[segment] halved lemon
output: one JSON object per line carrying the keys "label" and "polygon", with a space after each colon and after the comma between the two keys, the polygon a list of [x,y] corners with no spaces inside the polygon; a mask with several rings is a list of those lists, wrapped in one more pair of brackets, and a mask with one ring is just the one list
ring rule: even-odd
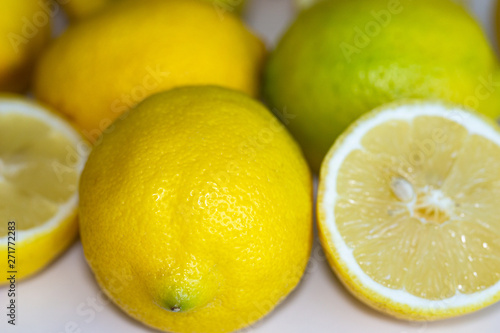
{"label": "halved lemon", "polygon": [[397,317],[413,320],[434,320],[463,314],[477,310],[500,299],[500,131],[495,123],[475,113],[438,103],[411,102],[406,104],[395,104],[373,111],[352,125],[336,142],[323,162],[320,178],[318,201],[318,220],[321,240],[332,267],[346,287],[357,297],[372,307]]}
{"label": "halved lemon", "polygon": [[[34,273],[46,265],[66,248],[74,239],[77,233],[76,217],[78,200],[77,189],[80,174],[85,162],[89,146],[73,128],[62,119],[40,106],[18,96],[0,96],[0,258],[0,268],[3,273],[12,272],[19,279]],[[3,278],[0,284],[8,282]]]}

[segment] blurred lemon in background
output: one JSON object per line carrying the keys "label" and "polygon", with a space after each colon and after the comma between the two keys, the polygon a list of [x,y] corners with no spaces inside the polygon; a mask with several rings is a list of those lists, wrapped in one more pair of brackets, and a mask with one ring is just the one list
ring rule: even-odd
{"label": "blurred lemon in background", "polygon": [[[55,0],[60,2],[71,19],[77,21],[88,17],[100,11],[106,6],[127,0],[72,0],[68,1],[64,0]],[[225,14],[226,12],[241,13],[245,4],[246,0],[199,0],[202,1],[209,1],[213,4],[213,8],[221,14]],[[146,0],[128,0],[129,1],[136,1],[141,2]]]}
{"label": "blurred lemon in background", "polygon": [[148,98],[114,124],[114,130],[104,134],[102,143],[94,148],[82,175],[80,191],[80,231],[86,257],[102,289],[129,315],[157,329],[175,332],[231,332],[248,325],[270,312],[299,282],[307,263],[312,243],[312,178],[299,148],[281,123],[260,104],[241,93],[217,87],[185,87],[157,94]]}
{"label": "blurred lemon in background", "polygon": [[124,1],[70,28],[50,46],[40,60],[35,79],[35,94],[39,99],[65,114],[80,127],[87,138],[95,141],[100,133],[108,127],[113,120],[151,94],[178,86],[211,84],[233,88],[254,96],[258,94],[261,69],[265,52],[264,44],[249,31],[236,16],[229,14],[222,20],[210,4],[195,0],[151,0],[147,1]]}
{"label": "blurred lemon in background", "polygon": [[[88,146],[80,135],[60,117],[38,105],[27,101],[20,97],[2,95],[0,99],[0,221],[0,255],[5,259],[0,262],[0,268],[3,272],[17,271],[16,278],[23,278],[36,272],[44,267],[69,246],[77,234],[77,224],[76,220],[78,200],[77,188],[80,174],[86,159]],[[12,258],[8,257],[8,246],[16,249]],[[8,281],[2,278],[2,284]]]}
{"label": "blurred lemon in background", "polygon": [[500,46],[500,2],[498,1],[496,2],[495,19],[495,25],[496,39]]}
{"label": "blurred lemon in background", "polygon": [[320,1],[324,1],[322,0],[294,0],[295,3],[298,9],[303,9],[307,8],[311,6],[317,2]]}
{"label": "blurred lemon in background", "polygon": [[118,0],[68,0],[70,1],[62,0],[54,0],[61,4],[65,11],[72,20],[80,20],[88,17],[98,12],[108,5]]}
{"label": "blurred lemon in background", "polygon": [[301,145],[313,169],[317,170],[327,151],[337,136],[351,123],[362,114],[384,103],[404,98],[435,98],[464,105],[492,117],[500,115],[500,97],[497,59],[480,27],[463,7],[447,0],[432,0],[390,2],[383,0],[337,0],[333,1],[322,1],[301,12],[272,54],[265,73],[264,92],[271,106],[280,110],[284,109],[297,117],[289,123],[289,128]]}
{"label": "blurred lemon in background", "polygon": [[[294,0],[295,3],[298,9],[303,9],[307,8],[320,1],[332,1],[330,0]],[[468,5],[472,0],[451,0],[453,1],[460,4],[464,5]]]}
{"label": "blurred lemon in background", "polygon": [[43,48],[50,39],[51,31],[51,7],[47,2],[35,0],[2,0],[0,3],[0,34],[2,37],[0,40],[0,91],[17,92],[23,92],[27,89],[30,82],[35,61]]}

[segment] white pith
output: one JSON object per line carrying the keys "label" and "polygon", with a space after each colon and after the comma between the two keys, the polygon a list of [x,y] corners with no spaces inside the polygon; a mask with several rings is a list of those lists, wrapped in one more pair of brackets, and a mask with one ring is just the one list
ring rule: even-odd
{"label": "white pith", "polygon": [[[357,262],[353,254],[353,250],[345,243],[335,223],[335,204],[338,196],[337,191],[337,176],[344,160],[351,152],[357,149],[362,149],[361,140],[369,130],[387,121],[394,120],[402,120],[410,122],[417,116],[440,116],[458,123],[468,130],[469,134],[476,134],[485,138],[500,146],[500,134],[488,123],[470,113],[454,107],[448,107],[438,103],[415,103],[406,105],[395,105],[381,111],[359,123],[344,139],[330,158],[328,162],[324,162],[322,174],[327,175],[323,180],[323,197],[319,204],[320,214],[324,217],[323,224],[330,234],[332,238],[330,242],[341,260],[341,265],[347,269],[347,274],[351,277],[355,276],[361,286],[397,303],[408,306],[416,310],[448,310],[462,308],[475,304],[481,304],[487,302],[500,292],[500,281],[488,288],[472,294],[463,294],[457,291],[455,295],[449,298],[441,300],[430,300],[412,295],[403,289],[396,290],[384,286],[376,282],[363,271]],[[448,199],[439,195],[439,193],[429,193],[428,200],[438,207],[448,210]],[[409,210],[415,203],[415,197],[408,204]]]}
{"label": "white pith", "polygon": [[[19,114],[28,116],[40,120],[61,133],[73,143],[73,147],[77,147],[78,143],[82,142],[82,137],[70,126],[56,116],[45,110],[41,107],[35,104],[12,98],[0,98],[0,114]],[[75,191],[75,194],[68,199],[67,202],[59,206],[59,210],[52,218],[36,227],[28,230],[16,230],[16,243],[20,243],[35,236],[39,236],[46,233],[50,233],[53,229],[57,228],[59,224],[73,212],[78,203],[78,191]],[[87,156],[84,155],[83,152],[79,152],[80,159],[77,166],[78,175],[80,174],[85,164]],[[0,246],[7,246],[8,236],[0,237]]]}

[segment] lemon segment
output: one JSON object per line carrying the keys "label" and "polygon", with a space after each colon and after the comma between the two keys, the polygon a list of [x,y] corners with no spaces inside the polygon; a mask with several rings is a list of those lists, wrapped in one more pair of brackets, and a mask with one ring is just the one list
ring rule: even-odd
{"label": "lemon segment", "polygon": [[62,120],[35,104],[12,97],[0,97],[0,252],[7,252],[8,221],[16,221],[16,253],[18,264],[18,278],[24,277],[40,269],[68,245],[76,234],[77,183],[85,160],[85,153],[77,154],[77,145],[83,142],[79,134]]}
{"label": "lemon segment", "polygon": [[354,124],[337,142],[327,155],[322,168],[318,209],[321,238],[334,268],[353,293],[373,306],[397,316],[413,319],[438,319],[476,310],[497,300],[500,295],[500,208],[496,200],[500,194],[500,135],[495,125],[473,113],[437,104],[415,104],[390,106],[369,114]]}

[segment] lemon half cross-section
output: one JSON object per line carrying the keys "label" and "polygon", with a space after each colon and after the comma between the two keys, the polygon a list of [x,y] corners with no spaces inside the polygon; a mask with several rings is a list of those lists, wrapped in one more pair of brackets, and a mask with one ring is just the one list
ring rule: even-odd
{"label": "lemon half cross-section", "polygon": [[74,239],[77,233],[76,215],[78,198],[77,191],[78,180],[86,158],[86,144],[77,132],[60,118],[37,104],[10,95],[0,97],[0,255],[3,259],[0,265],[2,272],[15,271],[18,279],[32,274],[41,269],[65,249]]}
{"label": "lemon half cross-section", "polygon": [[356,122],[338,139],[323,162],[320,179],[318,203],[318,217],[321,240],[333,269],[349,290],[361,300],[379,310],[401,318],[413,320],[432,320],[455,316],[478,310],[498,300],[500,295],[500,133],[496,124],[474,113],[438,103],[411,102],[407,104],[396,104],[374,111]]}

